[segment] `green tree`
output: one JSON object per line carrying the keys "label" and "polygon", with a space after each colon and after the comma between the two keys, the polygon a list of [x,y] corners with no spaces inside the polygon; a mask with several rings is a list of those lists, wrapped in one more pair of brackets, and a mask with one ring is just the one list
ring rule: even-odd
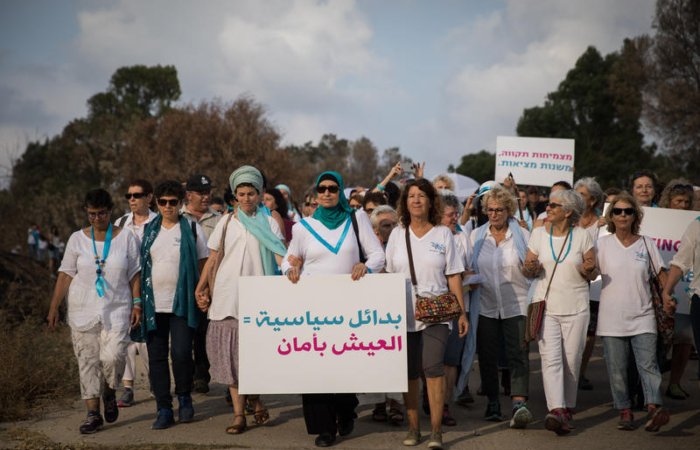
{"label": "green tree", "polygon": [[481,183],[489,180],[493,180],[495,175],[495,154],[489,152],[485,150],[482,150],[476,153],[469,154],[462,156],[460,164],[455,168],[451,163],[448,168],[448,172],[455,172],[461,175],[467,176]]}
{"label": "green tree", "polygon": [[626,40],[621,53],[614,52],[604,57],[593,47],[589,47],[581,56],[555,91],[548,94],[544,105],[525,109],[516,128],[518,136],[565,138],[575,139],[575,177],[595,176],[603,187],[614,186],[623,187],[631,173],[640,168],[651,167],[654,162],[655,145],[645,145],[640,128],[641,102],[641,87],[635,76],[634,67],[629,67],[636,62],[631,42]]}

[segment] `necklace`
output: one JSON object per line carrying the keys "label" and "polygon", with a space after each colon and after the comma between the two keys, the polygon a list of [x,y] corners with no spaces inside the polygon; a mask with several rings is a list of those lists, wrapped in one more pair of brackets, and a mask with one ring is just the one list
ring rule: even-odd
{"label": "necklace", "polygon": [[103,276],[103,270],[105,263],[105,261],[108,256],[111,244],[112,236],[112,225],[110,222],[104,243],[102,260],[100,259],[97,252],[94,234],[94,227],[91,226],[91,235],[94,253],[95,262],[97,266],[96,272],[97,276],[95,284],[99,297],[103,297],[108,289],[108,286]]}
{"label": "necklace", "polygon": [[570,251],[571,247],[571,243],[572,239],[568,239],[572,233],[573,231],[573,225],[570,229],[569,233],[567,234],[568,246],[567,250],[563,258],[560,261],[556,256],[553,247],[553,224],[550,228],[550,247],[554,261],[557,263],[563,263]]}

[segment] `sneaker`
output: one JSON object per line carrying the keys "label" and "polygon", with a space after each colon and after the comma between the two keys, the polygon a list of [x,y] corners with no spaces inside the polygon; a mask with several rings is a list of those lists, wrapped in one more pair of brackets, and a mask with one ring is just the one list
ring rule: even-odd
{"label": "sneaker", "polygon": [[451,416],[448,405],[444,405],[443,412],[442,421],[442,425],[447,426],[456,426],[456,420]]}
{"label": "sneaker", "polygon": [[485,420],[490,421],[498,422],[502,421],[501,411],[500,406],[500,402],[497,400],[488,402],[486,411],[484,417]]}
{"label": "sneaker", "polygon": [[169,408],[158,408],[158,415],[156,421],[152,425],[152,429],[156,430],[157,429],[166,429],[175,424],[173,410]]}
{"label": "sneaker", "polygon": [[198,380],[194,380],[193,387],[193,391],[197,393],[205,394],[209,392],[209,387],[208,382],[202,379],[196,379]]}
{"label": "sneaker", "polygon": [[647,416],[648,420],[645,426],[646,431],[654,432],[658,431],[663,426],[669,423],[670,419],[670,415],[667,409],[663,407],[657,407],[653,408],[650,408]]}
{"label": "sneaker", "polygon": [[134,402],[134,394],[133,389],[131,389],[125,388],[117,403],[118,408],[119,407],[129,407],[133,406]]}
{"label": "sneaker", "polygon": [[588,390],[593,390],[593,386],[590,381],[590,380],[585,377],[581,376],[579,380],[578,385],[578,389],[581,390],[585,390],[590,391]]}
{"label": "sneaker", "polygon": [[337,424],[337,428],[339,436],[346,436],[352,433],[354,429],[354,421],[353,417],[348,419],[338,419]]}
{"label": "sneaker", "polygon": [[88,414],[83,424],[79,428],[79,432],[82,434],[92,434],[97,432],[104,425],[103,418],[98,414]]}
{"label": "sneaker", "polygon": [[634,423],[634,418],[631,409],[625,409],[620,411],[620,420],[618,421],[617,428],[618,430],[622,430],[631,431],[635,429]]}
{"label": "sneaker", "polygon": [[315,440],[315,445],[318,447],[328,447],[332,446],[335,442],[336,438],[335,434],[325,433],[323,433],[318,436]]}
{"label": "sneaker", "polygon": [[564,435],[570,433],[572,430],[565,418],[564,413],[560,410],[552,410],[545,418],[545,427],[547,430],[555,432],[558,435]]}
{"label": "sneaker", "polygon": [[119,410],[117,406],[116,395],[107,396],[107,394],[103,392],[104,415],[104,419],[107,423],[111,423],[115,422],[118,418],[119,414]]}
{"label": "sneaker", "polygon": [[512,413],[512,417],[510,423],[510,427],[519,429],[524,428],[532,421],[532,416],[526,406],[526,402],[518,402],[513,406]]}
{"label": "sneaker", "polygon": [[443,448],[442,444],[442,432],[440,431],[433,431],[429,440],[428,447],[430,449],[436,450],[440,450]]}
{"label": "sneaker", "polygon": [[421,435],[420,430],[416,429],[409,429],[409,430],[406,436],[403,441],[403,445],[408,446],[415,446],[419,444],[421,439]]}
{"label": "sneaker", "polygon": [[194,409],[193,409],[191,396],[178,396],[179,405],[178,414],[179,418],[179,422],[183,423],[187,423],[192,421],[194,416]]}
{"label": "sneaker", "polygon": [[474,398],[470,392],[468,386],[466,386],[455,402],[456,404],[460,405],[465,406],[468,404],[474,403]]}

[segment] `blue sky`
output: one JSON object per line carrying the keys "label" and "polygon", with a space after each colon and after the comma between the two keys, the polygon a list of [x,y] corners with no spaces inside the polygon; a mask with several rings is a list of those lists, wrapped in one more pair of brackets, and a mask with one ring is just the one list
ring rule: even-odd
{"label": "blue sky", "polygon": [[326,132],[353,140],[367,135],[381,151],[395,145],[415,160],[427,160],[427,174],[442,173],[450,163],[457,165],[462,155],[485,149],[494,151],[497,135],[513,135],[522,109],[542,103],[547,92],[554,90],[588,45],[595,45],[603,54],[620,49],[623,38],[651,32],[654,0],[545,0],[461,1],[375,0],[175,1],[156,0],[64,1],[13,0],[0,2],[0,165],[20,155],[27,140],[56,135],[72,119],[86,115],[86,98],[106,88],[111,74],[120,66],[138,64],[175,64],[179,73],[184,103],[218,98],[229,100],[248,93],[266,105],[286,144],[316,141]]}

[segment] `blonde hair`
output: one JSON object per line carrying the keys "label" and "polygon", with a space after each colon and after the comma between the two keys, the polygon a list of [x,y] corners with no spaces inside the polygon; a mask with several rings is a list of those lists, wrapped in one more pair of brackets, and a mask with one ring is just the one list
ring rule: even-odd
{"label": "blonde hair", "polygon": [[441,181],[445,183],[447,190],[454,191],[455,185],[454,186],[454,181],[446,175],[442,174],[439,174],[431,183],[435,186],[438,181]]}
{"label": "blonde hair", "polygon": [[502,187],[498,186],[488,190],[488,197],[485,196],[481,203],[482,207],[483,213],[487,215],[488,203],[493,200],[502,206],[506,208],[508,217],[513,217],[518,209],[516,199],[511,192]]}

